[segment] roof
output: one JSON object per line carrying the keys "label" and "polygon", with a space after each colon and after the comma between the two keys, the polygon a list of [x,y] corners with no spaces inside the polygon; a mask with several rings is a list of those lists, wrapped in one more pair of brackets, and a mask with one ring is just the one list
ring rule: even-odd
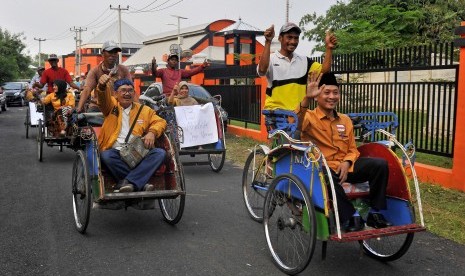
{"label": "roof", "polygon": [[[152,58],[155,57],[159,61],[163,61],[163,55],[169,53],[169,49],[171,44],[177,44],[177,36],[170,39],[164,39],[159,42],[145,45],[133,55],[126,60],[123,64],[127,66],[145,64],[151,63]],[[203,38],[205,34],[201,34],[195,36],[185,37],[181,46],[182,49],[189,49],[202,38]]]}
{"label": "roof", "polygon": [[[177,41],[177,28],[176,30],[164,32],[149,36],[145,39],[144,38],[143,44],[147,45],[148,44],[156,43],[165,40],[169,40],[176,39]],[[181,28],[180,31],[180,35],[183,37],[194,35],[202,34],[206,34],[206,28],[212,23],[204,23],[206,24],[202,24],[189,27]]]}
{"label": "roof", "polygon": [[[84,48],[100,48],[105,41],[112,40],[118,43],[119,39],[119,32],[118,21],[116,21],[99,33],[94,37],[81,46]],[[125,22],[121,20],[122,40],[122,47],[127,48],[139,48],[141,47],[146,36],[142,33],[136,29]]]}
{"label": "roof", "polygon": [[224,35],[238,33],[250,34],[263,35],[264,33],[263,31],[249,24],[244,22],[240,17],[239,19],[236,23],[225,28],[217,32],[216,35]]}

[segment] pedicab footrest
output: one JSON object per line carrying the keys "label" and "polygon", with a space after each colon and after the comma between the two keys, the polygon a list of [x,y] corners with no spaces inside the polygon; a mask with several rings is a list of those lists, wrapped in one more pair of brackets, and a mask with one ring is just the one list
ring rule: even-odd
{"label": "pedicab footrest", "polygon": [[186,195],[185,191],[177,190],[156,190],[154,191],[148,191],[124,193],[106,193],[103,199],[101,199],[105,201],[108,200],[108,201],[113,200],[136,199],[147,198],[165,198],[176,197],[180,195]]}
{"label": "pedicab footrest", "polygon": [[408,225],[395,226],[378,229],[370,228],[361,231],[345,233],[342,233],[340,240],[337,235],[338,234],[334,234],[330,236],[330,240],[335,241],[342,242],[346,242],[362,240],[370,239],[379,237],[396,235],[401,234],[408,233],[425,231],[427,229],[421,225],[415,224],[406,224]]}

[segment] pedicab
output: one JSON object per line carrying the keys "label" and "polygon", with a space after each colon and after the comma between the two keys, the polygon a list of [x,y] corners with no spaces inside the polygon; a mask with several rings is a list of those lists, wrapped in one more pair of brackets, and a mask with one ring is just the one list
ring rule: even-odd
{"label": "pedicab", "polygon": [[[213,105],[213,113],[207,113],[214,118],[216,126],[216,132],[218,139],[210,143],[206,144],[191,146],[185,144],[188,144],[178,140],[179,155],[188,155],[192,157],[199,155],[207,155],[208,161],[184,161],[183,165],[187,166],[196,165],[209,165],[214,172],[220,172],[225,162],[226,150],[224,123],[222,119],[222,111],[219,104],[209,102],[202,106]],[[182,133],[182,127],[178,123],[175,110],[173,107],[168,105],[166,97],[162,94],[160,89],[156,86],[151,86],[140,96],[139,100],[144,102],[155,110],[159,111],[161,116],[165,118],[169,124],[175,126],[176,130]],[[200,86],[189,84],[190,90]]]}
{"label": "pedicab", "polygon": [[64,128],[63,126],[64,122],[63,118],[56,112],[51,104],[37,104],[37,109],[42,111],[42,117],[38,119],[37,127],[38,131],[37,137],[38,153],[38,159],[41,163],[43,160],[43,153],[44,143],[50,147],[59,147],[59,150],[62,152],[64,147],[70,147],[72,146],[71,142],[73,129],[71,127],[67,128],[65,136],[60,133]]}
{"label": "pedicab", "polygon": [[173,225],[179,222],[183,214],[185,202],[185,183],[182,165],[179,161],[179,154],[172,131],[166,130],[164,134],[156,140],[156,147],[163,148],[167,153],[165,161],[151,177],[148,184],[154,185],[155,191],[117,192],[117,182],[111,175],[108,169],[104,167],[100,161],[100,154],[98,146],[97,136],[103,121],[103,113],[79,113],[72,141],[72,147],[77,152],[73,166],[72,179],[73,209],[76,229],[81,233],[85,233],[89,222],[91,209],[96,208],[117,210],[130,207],[137,209],[154,209],[157,200],[165,221]]}
{"label": "pedicab", "polygon": [[[263,221],[266,240],[273,261],[278,268],[287,274],[294,275],[304,270],[311,261],[317,240],[322,241],[322,258],[326,257],[327,241],[347,242],[358,241],[362,251],[369,256],[384,262],[392,261],[401,257],[408,251],[415,233],[425,230],[418,182],[413,163],[415,153],[413,144],[402,145],[397,140],[394,133],[398,124],[396,114],[378,113],[363,113],[351,114],[355,118],[364,117],[357,122],[362,130],[360,138],[366,142],[359,146],[360,156],[381,157],[388,161],[389,173],[387,192],[387,209],[380,211],[394,226],[376,229],[366,226],[363,231],[351,232],[344,232],[340,223],[337,202],[332,200],[331,194],[336,194],[333,181],[324,156],[315,144],[298,140],[291,137],[295,134],[297,117],[292,111],[263,111],[266,117],[267,127],[272,128],[268,137],[274,141],[272,150],[265,145],[257,145],[249,156],[244,168],[242,185],[245,205],[251,217],[257,221]],[[369,192],[367,183],[344,183],[343,187],[348,197],[353,200],[354,206],[364,218],[369,210],[365,201]],[[393,145],[402,151],[403,162],[392,152]],[[412,178],[414,191],[411,190],[407,176]],[[294,123],[288,123],[288,117],[294,118]]]}

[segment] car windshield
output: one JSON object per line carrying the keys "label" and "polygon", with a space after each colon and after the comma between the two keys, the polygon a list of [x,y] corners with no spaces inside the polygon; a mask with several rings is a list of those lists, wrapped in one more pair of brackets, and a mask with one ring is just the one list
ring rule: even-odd
{"label": "car windshield", "polygon": [[13,82],[8,82],[10,83],[6,83],[3,87],[5,87],[3,88],[9,90],[18,89],[18,90],[22,89],[22,87],[21,83]]}

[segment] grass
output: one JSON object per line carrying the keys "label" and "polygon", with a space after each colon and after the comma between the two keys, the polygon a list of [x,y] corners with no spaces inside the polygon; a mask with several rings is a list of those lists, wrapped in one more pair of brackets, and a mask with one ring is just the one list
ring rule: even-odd
{"label": "grass", "polygon": [[[465,217],[465,193],[458,191],[443,188],[437,185],[429,183],[420,183],[420,190],[423,207],[423,212],[426,226],[428,231],[461,244],[465,244]],[[226,137],[227,141],[228,152],[234,152],[234,154],[226,154],[227,158],[233,161],[236,166],[243,167],[251,148],[252,149],[258,142],[252,139],[236,136],[228,133]],[[431,155],[418,154],[416,162],[427,163],[426,161]],[[440,162],[446,164],[448,161],[439,156],[434,162]]]}

